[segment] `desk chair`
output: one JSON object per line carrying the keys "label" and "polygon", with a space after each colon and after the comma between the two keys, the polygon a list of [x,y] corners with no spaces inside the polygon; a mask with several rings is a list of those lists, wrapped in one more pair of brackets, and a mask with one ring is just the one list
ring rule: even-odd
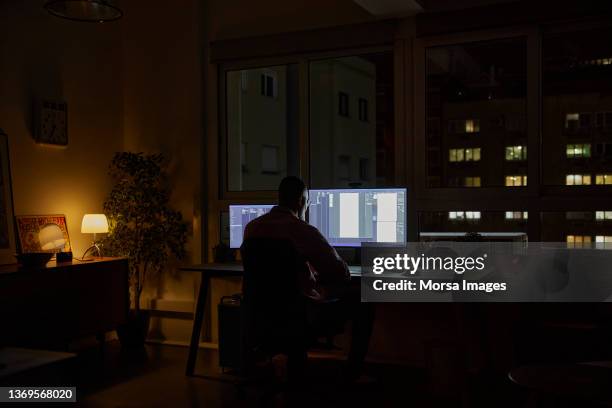
{"label": "desk chair", "polygon": [[272,357],[278,354],[287,354],[287,372],[290,383],[303,376],[307,357],[307,351],[313,344],[318,334],[329,334],[332,328],[340,332],[341,328],[320,327],[314,328],[309,321],[309,300],[301,292],[299,284],[299,275],[308,273],[306,262],[297,252],[290,241],[271,239],[247,239],[240,248],[244,267],[243,290],[243,357],[244,371],[248,375],[259,357]]}

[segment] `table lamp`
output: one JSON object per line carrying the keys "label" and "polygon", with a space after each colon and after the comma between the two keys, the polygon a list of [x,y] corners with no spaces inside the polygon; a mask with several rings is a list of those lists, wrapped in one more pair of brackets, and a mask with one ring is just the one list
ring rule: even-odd
{"label": "table lamp", "polygon": [[88,252],[97,253],[97,257],[102,257],[102,253],[99,244],[96,239],[96,234],[101,233],[108,233],[109,229],[107,218],[104,214],[85,214],[82,221],[81,232],[84,233],[93,233],[93,242],[91,246],[85,251],[82,258],[84,259]]}

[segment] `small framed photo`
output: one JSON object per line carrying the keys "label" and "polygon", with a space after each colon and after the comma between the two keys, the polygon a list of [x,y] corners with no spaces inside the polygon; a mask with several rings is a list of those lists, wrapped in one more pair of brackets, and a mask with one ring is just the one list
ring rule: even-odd
{"label": "small framed photo", "polygon": [[16,217],[17,228],[21,253],[46,252],[56,253],[59,252],[70,252],[71,248],[65,215],[22,215]]}

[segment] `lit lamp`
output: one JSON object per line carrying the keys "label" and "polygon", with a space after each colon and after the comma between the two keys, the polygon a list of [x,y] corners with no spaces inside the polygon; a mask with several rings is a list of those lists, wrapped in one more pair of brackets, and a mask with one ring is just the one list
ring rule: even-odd
{"label": "lit lamp", "polygon": [[87,254],[91,251],[97,253],[98,258],[102,256],[102,253],[99,244],[96,239],[96,234],[101,233],[108,233],[109,229],[107,218],[104,214],[85,214],[82,221],[81,232],[84,233],[93,233],[93,243],[84,253],[82,258],[84,259]]}

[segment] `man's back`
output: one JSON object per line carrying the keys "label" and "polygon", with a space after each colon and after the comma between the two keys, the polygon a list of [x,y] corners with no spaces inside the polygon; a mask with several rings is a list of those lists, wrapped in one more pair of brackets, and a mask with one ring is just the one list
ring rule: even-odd
{"label": "man's back", "polygon": [[314,227],[296,217],[290,210],[276,205],[270,212],[250,222],[245,228],[244,239],[257,238],[264,238],[289,240],[294,246],[297,252],[308,262],[310,269],[306,276],[300,276],[300,285],[304,294],[313,299],[320,299],[320,285],[335,284],[346,282],[351,278],[346,264],[329,244],[320,232]]}

